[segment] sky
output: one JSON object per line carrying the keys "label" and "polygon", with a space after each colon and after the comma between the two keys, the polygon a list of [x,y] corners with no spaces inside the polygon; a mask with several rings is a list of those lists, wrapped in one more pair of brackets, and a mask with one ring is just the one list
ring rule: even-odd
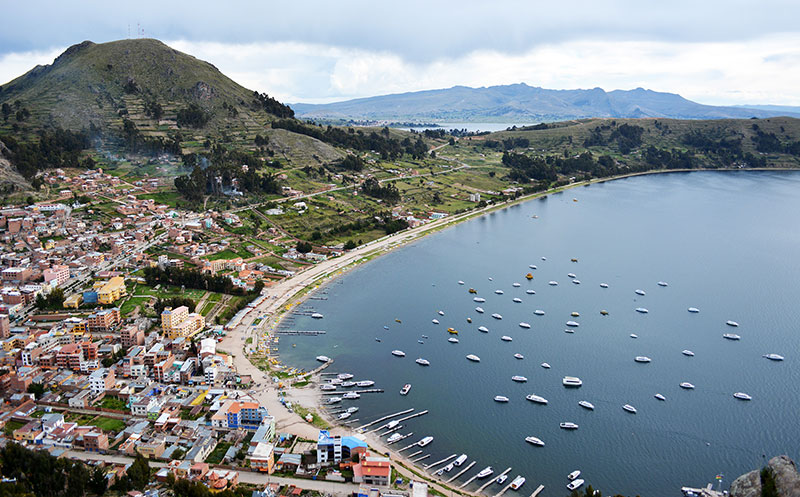
{"label": "sky", "polygon": [[692,100],[713,105],[758,104],[800,105],[800,2],[793,0],[548,1],[405,0],[400,2],[348,0],[275,2],[259,1],[160,1],[110,2],[106,0],[17,2],[2,0],[5,21],[0,32],[0,84],[11,80],[38,64],[48,64],[70,45],[86,40],[101,42],[142,36],[160,39],[172,47],[209,62],[243,86],[269,94],[284,102],[322,103],[369,96],[463,85],[475,87],[519,83],[555,89],[602,87],[607,90],[642,88],[677,93]]}

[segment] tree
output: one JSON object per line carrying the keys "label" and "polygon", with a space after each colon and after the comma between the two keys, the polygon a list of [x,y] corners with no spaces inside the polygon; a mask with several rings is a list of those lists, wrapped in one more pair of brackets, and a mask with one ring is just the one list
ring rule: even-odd
{"label": "tree", "polygon": [[105,472],[99,467],[95,467],[91,473],[90,477],[88,481],[88,487],[92,493],[102,497],[105,493],[107,489],[108,485],[108,481]]}
{"label": "tree", "polygon": [[344,245],[344,249],[347,250],[351,250],[355,248],[356,248],[356,243],[352,240],[348,240]]}
{"label": "tree", "polygon": [[130,480],[131,485],[134,489],[143,490],[150,480],[150,467],[147,459],[140,455],[137,455],[137,457],[128,469],[126,474]]}
{"label": "tree", "polygon": [[38,401],[44,394],[45,390],[44,386],[40,383],[32,383],[27,387],[27,392],[35,395],[35,397]]}
{"label": "tree", "polygon": [[303,242],[301,241],[297,243],[296,250],[301,253],[304,254],[311,252],[312,248],[313,248],[311,244],[307,242]]}

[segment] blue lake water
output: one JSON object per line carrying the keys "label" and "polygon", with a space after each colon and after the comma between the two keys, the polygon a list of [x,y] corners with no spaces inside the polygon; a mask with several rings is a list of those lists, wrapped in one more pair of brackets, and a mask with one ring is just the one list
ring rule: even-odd
{"label": "blue lake water", "polygon": [[[800,436],[800,370],[797,366],[800,323],[800,172],[695,172],[644,176],[581,187],[499,211],[445,230],[360,267],[325,287],[326,300],[310,300],[302,307],[324,313],[321,322],[298,314],[291,325],[299,329],[327,329],[326,336],[281,338],[280,353],[284,363],[309,369],[317,365],[313,358],[320,353],[336,359],[331,371],[354,373],[357,378],[374,380],[387,393],[363,395],[357,402],[363,422],[411,407],[430,410],[430,414],[405,422],[415,441],[425,435],[435,436],[427,463],[462,451],[479,462],[465,477],[490,464],[499,472],[509,466],[528,480],[521,493],[527,495],[540,483],[547,486],[542,495],[566,495],[566,474],[580,468],[586,481],[607,494],[662,496],[679,495],[681,485],[704,486],[722,472],[724,487],[740,474],[761,466],[764,457],[786,454],[797,459]],[[565,375],[579,376],[585,384],[579,389],[565,389],[560,382]],[[546,397],[550,405],[535,405],[524,398],[530,392]],[[531,434],[544,440],[546,447],[534,447],[523,440]],[[449,326],[458,329],[460,344],[447,343]],[[581,428],[570,432],[558,428],[561,421],[577,422]],[[784,362],[771,362],[761,355],[774,352],[787,356]],[[476,305],[467,288],[474,287],[487,302]],[[564,332],[568,319],[581,323],[572,335]],[[732,398],[738,390],[752,395],[751,403]],[[397,393],[404,383],[414,384],[408,397]],[[637,354],[653,358],[649,365],[633,362]],[[743,337],[736,343],[721,336],[732,331]],[[594,403],[594,412],[577,406],[581,399]],[[507,405],[493,402],[495,394],[511,398]],[[430,368],[414,364],[417,356],[430,360]],[[528,383],[512,383],[512,375],[526,375]],[[394,348],[406,351],[405,359],[389,355]],[[683,380],[697,385],[693,391],[679,388]],[[627,402],[639,411],[634,415],[621,410]],[[480,364],[464,359],[470,353],[480,355]],[[728,319],[741,323],[735,330],[725,324]],[[575,273],[581,284],[573,284],[567,273]],[[653,398],[656,392],[667,396],[665,403]],[[635,312],[637,306],[649,309],[647,315]],[[531,330],[518,327],[519,322],[530,322]],[[513,342],[500,341],[502,335],[512,336]],[[690,348],[695,358],[680,354]]]}

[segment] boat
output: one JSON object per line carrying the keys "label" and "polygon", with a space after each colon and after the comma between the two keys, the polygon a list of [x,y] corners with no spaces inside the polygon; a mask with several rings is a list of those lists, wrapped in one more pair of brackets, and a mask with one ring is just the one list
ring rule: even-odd
{"label": "boat", "polygon": [[542,309],[538,309],[534,311],[534,314],[540,316],[545,315],[545,311],[541,310]]}
{"label": "boat", "polygon": [[326,391],[331,391],[336,389],[336,385],[330,384],[322,384],[320,387],[321,390]]}
{"label": "boat", "polygon": [[581,284],[580,280],[576,279],[573,279],[572,282],[574,284]]}
{"label": "boat", "polygon": [[640,307],[635,309],[637,313],[638,312],[644,314],[648,313],[649,311],[645,308]]}
{"label": "boat", "polygon": [[577,489],[581,487],[584,483],[583,479],[578,478],[572,481],[566,486],[568,490],[572,491]]}
{"label": "boat", "polygon": [[637,412],[636,408],[629,404],[626,404],[622,406],[623,410],[624,410],[630,413],[636,414]]}
{"label": "boat", "polygon": [[541,367],[545,369],[550,369],[551,366],[546,362],[545,362],[541,364]]}
{"label": "boat", "polygon": [[350,417],[351,417],[352,414],[348,412],[344,412],[344,413],[338,415],[337,418],[339,420],[344,420]]}
{"label": "boat", "polygon": [[531,289],[527,289],[526,292],[527,294],[531,294],[532,295],[536,293],[535,290]]}
{"label": "boat", "polygon": [[449,472],[454,468],[454,464],[452,463],[449,464],[443,468],[441,469],[445,472]]}
{"label": "boat", "polygon": [[400,421],[398,420],[393,420],[388,423],[387,423],[385,427],[388,429],[392,429],[398,426]]}
{"label": "boat", "polygon": [[527,329],[531,328],[531,326],[529,323],[525,322],[520,322],[519,325],[521,327]]}
{"label": "boat", "polygon": [[583,400],[578,403],[579,405],[580,406],[589,410],[594,410],[594,405],[587,401]]}
{"label": "boat", "polygon": [[646,295],[646,292],[640,289],[636,289],[635,292],[638,295],[642,296]]}
{"label": "boat", "polygon": [[478,303],[482,303],[486,301],[486,299],[481,297],[475,297],[474,296],[473,301]]}
{"label": "boat", "polygon": [[492,316],[493,318],[498,320],[502,320],[502,315],[501,315],[497,313],[493,313]]}
{"label": "boat", "polygon": [[405,357],[405,353],[403,351],[399,350],[394,350],[390,353],[393,355],[397,357]]}
{"label": "boat", "polygon": [[485,478],[489,476],[493,473],[493,469],[490,465],[479,472],[476,476],[478,478]]}
{"label": "boat", "polygon": [[458,282],[459,285],[463,285],[465,284],[464,281],[460,280]]}
{"label": "boat", "polygon": [[461,454],[453,463],[456,467],[460,467],[467,459],[467,454]]}
{"label": "boat", "polygon": [[488,277],[489,282],[490,281],[493,281],[493,278],[492,277]]}
{"label": "boat", "polygon": [[423,334],[423,335],[420,336],[424,339],[428,339],[429,338],[428,336]]}
{"label": "boat", "polygon": [[688,310],[688,312],[693,313],[698,313],[701,311],[698,308],[694,307],[689,307]]}
{"label": "boat", "polygon": [[723,333],[723,338],[725,338],[729,340],[732,340],[737,341],[741,339],[740,335],[728,333],[724,334]]}
{"label": "boat", "polygon": [[420,339],[417,341],[419,344],[424,344],[424,341]]}
{"label": "boat", "polygon": [[634,360],[639,363],[647,363],[651,362],[651,358],[650,358],[646,356],[636,356]]}
{"label": "boat", "polygon": [[480,358],[476,355],[472,354],[470,354],[466,356],[467,359],[474,362],[480,362]]}
{"label": "boat", "polygon": [[548,405],[548,400],[538,395],[534,394],[530,394],[526,396],[526,399],[532,402],[546,405],[547,403]]}
{"label": "boat", "polygon": [[668,285],[668,283],[663,281],[661,281],[657,282],[657,284],[662,287],[667,287]]}
{"label": "boat", "polygon": [[327,399],[327,404],[333,404],[338,403],[342,401],[342,397],[331,397]]}
{"label": "boat", "polygon": [[682,351],[682,354],[689,357],[692,357],[696,354],[692,351],[687,349]]}
{"label": "boat", "polygon": [[470,294],[476,294],[477,292],[474,288],[470,288],[469,291]]}
{"label": "boat", "polygon": [[732,395],[736,398],[736,399],[748,401],[752,400],[751,396],[743,392],[737,392]]}
{"label": "boat", "polygon": [[434,324],[438,324],[436,325],[440,324],[439,320],[437,319],[432,319],[432,323]]}
{"label": "boat", "polygon": [[498,289],[493,293],[500,295],[502,295],[504,292],[502,290]]}
{"label": "boat", "polygon": [[423,447],[429,444],[433,441],[433,437],[431,436],[426,436],[417,443],[418,446]]}
{"label": "boat", "polygon": [[520,360],[524,359],[524,356],[520,353],[515,353],[514,356],[515,358]]}
{"label": "boat", "polygon": [[568,430],[574,430],[580,428],[578,427],[580,426],[575,423],[571,422],[562,422],[559,424],[560,428]]}
{"label": "boat", "polygon": [[485,312],[483,308],[481,307],[477,307],[476,306],[475,311],[479,313],[483,313]]}
{"label": "boat", "polygon": [[609,288],[609,285],[606,283],[600,283],[600,287],[603,288]]}
{"label": "boat", "polygon": [[495,401],[501,403],[505,403],[509,402],[509,398],[501,395],[498,395],[494,397],[494,399]]}
{"label": "boat", "polygon": [[526,478],[521,476],[522,475],[518,475],[512,482],[510,485],[510,488],[516,491],[517,490],[523,486],[526,481]]}
{"label": "boat", "polygon": [[566,322],[566,325],[572,327],[578,327],[579,325],[579,323],[575,321],[571,320],[570,320]]}
{"label": "boat", "polygon": [[529,265],[529,268],[535,270],[537,269],[537,266],[535,265]]}
{"label": "boat", "polygon": [[579,477],[581,473],[581,471],[580,470],[576,470],[567,475],[568,480],[573,481]]}
{"label": "boat", "polygon": [[520,298],[516,297],[512,299],[514,301],[512,302],[518,303],[522,303],[522,300]]}
{"label": "boat", "polygon": [[516,382],[526,382],[528,381],[527,377],[518,375],[514,375],[516,376],[512,376],[512,380]]}
{"label": "boat", "polygon": [[569,376],[565,376],[562,380],[562,384],[566,387],[578,387],[582,386],[582,380],[579,379],[581,378]]}
{"label": "boat", "polygon": [[354,376],[353,374],[347,373],[339,373],[341,374],[337,374],[337,378],[341,379],[342,380],[348,380],[353,378]]}
{"label": "boat", "polygon": [[516,288],[517,288],[521,286],[521,284],[517,282],[516,282],[511,285]]}
{"label": "boat", "polygon": [[738,323],[734,321],[729,320],[725,323],[729,326],[734,327],[738,327],[739,325]]}
{"label": "boat", "polygon": [[395,322],[399,323],[403,323],[402,322],[398,317],[397,319],[396,317]]}
{"label": "boat", "polygon": [[502,485],[507,479],[507,475],[503,474],[502,474],[495,479],[495,483]]}
{"label": "boat", "polygon": [[680,382],[680,387],[684,389],[694,389],[695,387],[692,383],[686,382],[682,382],[681,384]]}
{"label": "boat", "polygon": [[775,361],[783,361],[784,357],[778,354],[774,353],[769,353],[771,354],[766,354],[762,356],[765,358]]}
{"label": "boat", "polygon": [[551,286],[557,286],[558,284],[558,282],[554,280],[552,280],[547,283]]}
{"label": "boat", "polygon": [[485,333],[488,333],[489,329],[484,326],[480,326],[478,329],[478,331]]}
{"label": "boat", "polygon": [[414,361],[418,364],[424,366],[429,366],[430,364],[430,362],[426,359],[422,358],[418,358]]}
{"label": "boat", "polygon": [[320,319],[324,318],[324,315],[316,312],[311,314],[311,317],[315,319]]}
{"label": "boat", "polygon": [[348,388],[352,387],[356,385],[356,382],[352,381],[344,381],[341,385],[342,387],[346,387]]}
{"label": "boat", "polygon": [[335,385],[342,385],[343,382],[344,381],[338,378],[334,378],[330,380],[329,383]]}
{"label": "boat", "polygon": [[630,338],[637,339],[638,337],[638,335],[636,334],[630,334],[630,336],[629,334]]}
{"label": "boat", "polygon": [[344,399],[348,399],[352,400],[360,398],[360,394],[356,392],[350,391],[351,392],[347,392],[341,397]]}
{"label": "boat", "polygon": [[509,342],[513,340],[511,337],[505,335],[501,337],[501,340]]}
{"label": "boat", "polygon": [[370,380],[361,380],[363,381],[359,381],[355,384],[359,387],[369,387],[374,385],[375,383],[374,381]]}
{"label": "boat", "polygon": [[468,317],[466,319],[468,323],[472,323],[472,318]]}
{"label": "boat", "polygon": [[439,309],[438,313],[440,316],[444,316],[444,312],[440,310]]}
{"label": "boat", "polygon": [[606,310],[604,309],[600,311],[600,314],[604,316],[606,316],[610,313]]}
{"label": "boat", "polygon": [[316,357],[316,360],[320,362],[326,363],[331,361],[331,360],[328,356],[322,355]]}
{"label": "boat", "polygon": [[545,444],[542,440],[534,436],[529,436],[525,438],[525,441],[532,444],[532,445],[539,446],[544,446]]}
{"label": "boat", "polygon": [[541,259],[542,261],[546,261],[547,260],[546,257],[542,256]]}
{"label": "boat", "polygon": [[577,311],[573,311],[571,314],[572,317],[579,317],[580,315]]}
{"label": "boat", "polygon": [[398,433],[393,433],[387,440],[387,444],[392,444],[404,438],[404,436]]}
{"label": "boat", "polygon": [[449,339],[448,337],[448,342],[453,343],[459,343],[459,339],[454,337],[450,337]]}
{"label": "boat", "polygon": [[389,327],[385,325],[382,327],[386,330],[389,330]]}
{"label": "boat", "polygon": [[568,273],[568,277],[573,279],[576,278],[576,274],[572,273]]}
{"label": "boat", "polygon": [[532,273],[527,273],[525,277],[527,278],[525,279],[532,280],[533,278],[533,277]]}
{"label": "boat", "polygon": [[345,411],[352,414],[358,411],[360,409],[357,407],[350,407]]}
{"label": "boat", "polygon": [[655,398],[661,401],[665,401],[666,400],[665,396],[659,393],[658,393],[654,395]]}

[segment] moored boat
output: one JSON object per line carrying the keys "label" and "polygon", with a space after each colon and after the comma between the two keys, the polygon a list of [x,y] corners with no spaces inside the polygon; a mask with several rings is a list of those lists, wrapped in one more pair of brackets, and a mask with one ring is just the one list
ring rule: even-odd
{"label": "moored boat", "polygon": [[767,354],[763,355],[763,357],[773,361],[783,361],[784,357],[778,354],[774,353],[769,353],[771,354]]}
{"label": "moored boat", "polygon": [[668,283],[663,281],[661,281],[657,282],[657,284],[662,287],[667,287],[668,285]]}
{"label": "moored boat", "polygon": [[472,354],[470,354],[466,356],[467,359],[474,362],[480,362],[480,358],[476,355]]}
{"label": "moored boat", "polygon": [[325,363],[330,362],[331,360],[328,356],[322,355],[320,355],[316,357],[316,359],[317,361]]}
{"label": "moored boat", "polygon": [[622,406],[623,410],[624,410],[630,413],[636,414],[637,412],[636,408],[633,406],[629,404],[626,404]]}
{"label": "moored boat", "polygon": [[693,313],[698,313],[701,311],[698,308],[694,307],[689,307],[688,310],[688,312]]}
{"label": "moored boat", "polygon": [[567,475],[568,480],[573,481],[579,477],[581,473],[581,471],[580,470],[576,470]]}
{"label": "moored boat", "polygon": [[546,362],[545,362],[541,364],[541,367],[545,369],[549,369],[552,367]]}
{"label": "moored boat", "polygon": [[513,340],[510,336],[507,336],[505,335],[501,337],[502,342],[503,341],[505,341],[509,342]]}
{"label": "moored boat", "polygon": [[500,313],[495,313],[491,315],[493,318],[498,320],[502,320],[502,315],[498,314]]}
{"label": "moored boat", "polygon": [[470,288],[469,291],[470,294],[476,294],[477,292],[474,288]]}
{"label": "moored boat", "polygon": [[527,377],[518,375],[514,375],[516,376],[512,376],[512,380],[516,382],[528,382]]}
{"label": "moored boat", "polygon": [[531,289],[527,289],[526,292],[527,294],[531,294],[532,295],[536,293],[535,290]]}
{"label": "moored boat", "polygon": [[692,351],[687,349],[682,351],[682,354],[689,357],[692,357],[696,354]]}
{"label": "moored boat", "polygon": [[511,285],[516,288],[517,288],[521,286],[521,284],[517,282],[516,282]]}
{"label": "moored boat", "polygon": [[502,295],[504,293],[503,290],[498,289],[493,293],[500,295]]}
{"label": "moored boat", "polygon": [[326,391],[331,391],[336,389],[336,385],[331,384],[327,383],[329,384],[322,384],[320,387],[321,390]]}
{"label": "moored boat", "polygon": [[485,312],[483,308],[481,307],[477,307],[476,306],[475,311],[479,313],[483,313]]}
{"label": "moored boat", "polygon": [[529,323],[525,322],[521,322],[520,321],[519,326],[523,328],[528,329],[531,327]]}
{"label": "moored boat", "polygon": [[566,322],[566,325],[572,327],[578,327],[579,325],[579,323],[575,321],[571,320],[570,320]]}
{"label": "moored boat", "polygon": [[532,445],[539,446],[544,446],[545,444],[542,440],[537,437],[533,436],[529,436],[525,438],[525,441],[532,444]]}
{"label": "moored boat", "polygon": [[475,297],[474,296],[473,301],[478,303],[482,303],[486,301],[486,299],[481,297]]}
{"label": "moored boat", "polygon": [[414,361],[418,364],[424,366],[429,366],[430,364],[430,362],[426,359],[422,358],[418,358]]}
{"label": "moored boat", "polygon": [[655,398],[661,401],[665,401],[666,400],[665,396],[659,393],[658,393],[654,395]]}
{"label": "moored boat", "polygon": [[524,485],[526,479],[518,474],[517,478],[516,476],[512,482],[511,481],[510,488],[513,490],[517,490]]}
{"label": "moored boat", "polygon": [[610,286],[606,283],[600,283],[600,287],[603,288],[607,288]]}
{"label": "moored boat", "polygon": [[728,333],[724,334],[723,333],[723,338],[725,338],[729,340],[737,341],[741,339],[740,335],[736,334]]}
{"label": "moored boat", "polygon": [[514,301],[512,302],[518,303],[522,303],[522,300],[520,298],[516,297],[512,299]]}
{"label": "moored boat", "polygon": [[576,274],[572,273],[568,273],[568,275],[566,275],[570,278],[576,278]]}
{"label": "moored boat", "polygon": [[487,333],[490,331],[484,326],[480,326],[478,329],[478,331],[485,333]]}
{"label": "moored boat", "polygon": [[646,295],[646,292],[640,289],[636,289],[635,292],[638,295],[642,296]]}
{"label": "moored boat", "polygon": [[346,412],[339,414],[337,417],[338,420],[344,420],[352,416],[352,414],[348,412]]}
{"label": "moored boat", "polygon": [[432,319],[432,323],[435,324],[439,325],[438,324],[440,323],[438,319]]}
{"label": "moored boat", "polygon": [[439,309],[438,313],[440,316],[444,316],[444,312],[440,310]]}
{"label": "moored boat", "polygon": [[448,330],[447,330],[449,334],[457,335],[458,333],[459,332],[455,329],[451,327],[452,328],[448,328]]}
{"label": "moored boat", "polygon": [[733,327],[737,327],[740,325],[736,322],[731,320],[729,320],[725,323],[729,326]]}
{"label": "moored boat", "polygon": [[517,359],[524,359],[524,356],[520,353],[515,353],[514,356]]}
{"label": "moored boat", "polygon": [[568,430],[575,430],[579,428],[579,427],[580,426],[575,423],[571,422],[562,422],[559,424],[560,428]]}
{"label": "moored boat", "polygon": [[433,441],[433,437],[431,436],[426,436],[417,443],[419,445],[417,446],[423,447],[429,444]]}
{"label": "moored boat", "polygon": [[479,472],[476,476],[478,478],[485,478],[489,476],[493,473],[493,469],[490,465]]}
{"label": "moored boat", "polygon": [[594,410],[594,405],[587,401],[583,400],[578,403],[578,405],[582,407],[589,410]]}
{"label": "moored boat", "polygon": [[636,311],[636,312],[644,314],[649,313],[648,309],[640,307],[635,309]]}
{"label": "moored boat", "polygon": [[638,339],[638,335],[636,334],[629,334],[630,338],[637,339]]}
{"label": "moored boat", "polygon": [[551,286],[557,286],[558,284],[558,282],[554,280],[552,280],[547,283]]}
{"label": "moored boat", "polygon": [[540,396],[535,394],[530,394],[526,396],[526,399],[532,402],[542,404],[548,404],[548,400],[543,397]]}
{"label": "moored boat", "polygon": [[534,314],[540,316],[545,315],[545,311],[541,310],[542,309],[538,309],[534,311]]}
{"label": "moored boat", "polygon": [[494,397],[494,399],[495,401],[501,403],[505,403],[509,402],[509,398],[505,396],[499,395],[498,395]]}
{"label": "moored boat", "polygon": [[393,356],[400,357],[405,357],[405,353],[403,351],[399,350],[394,350],[391,352]]}
{"label": "moored boat", "polygon": [[646,356],[636,356],[634,360],[639,363],[647,363],[651,362],[651,358],[650,358]]}
{"label": "moored boat", "polygon": [[463,285],[465,284],[464,281],[460,280],[458,282],[459,285]]}
{"label": "moored boat", "polygon": [[316,312],[311,314],[311,317],[315,319],[323,319],[324,317],[324,315],[320,313]]}
{"label": "moored boat", "polygon": [[450,337],[449,339],[448,337],[448,342],[453,343],[459,343],[459,339],[454,337]]}
{"label": "moored boat", "polygon": [[567,489],[571,491],[575,490],[579,488],[584,484],[584,480],[579,478],[572,481],[568,484],[567,485]]}
{"label": "moored boat", "polygon": [[388,437],[387,442],[388,444],[392,444],[404,438],[404,436],[399,433],[394,433]]}
{"label": "moored boat", "polygon": [[681,382],[679,386],[684,389],[694,389],[695,387],[692,383],[688,382]]}
{"label": "moored boat", "polygon": [[330,397],[327,399],[327,403],[329,404],[333,404],[338,403],[342,401],[342,397]]}
{"label": "moored boat", "polygon": [[461,454],[453,463],[456,467],[460,467],[467,459],[467,454]]}
{"label": "moored boat", "polygon": [[562,384],[566,387],[578,387],[582,386],[582,381],[580,378],[576,377],[569,376],[565,376],[562,380]]}
{"label": "moored boat", "polygon": [[508,477],[506,476],[508,475],[502,474],[495,479],[495,483],[502,485],[507,479]]}
{"label": "moored boat", "polygon": [[356,392],[350,391],[342,395],[342,398],[345,399],[353,400],[358,399],[360,398],[360,394]]}
{"label": "moored boat", "polygon": [[743,392],[737,392],[732,395],[736,398],[736,399],[748,401],[752,400],[751,396]]}
{"label": "moored boat", "polygon": [[374,381],[370,380],[361,380],[363,381],[359,381],[355,384],[359,387],[369,387],[374,385],[375,383]]}

